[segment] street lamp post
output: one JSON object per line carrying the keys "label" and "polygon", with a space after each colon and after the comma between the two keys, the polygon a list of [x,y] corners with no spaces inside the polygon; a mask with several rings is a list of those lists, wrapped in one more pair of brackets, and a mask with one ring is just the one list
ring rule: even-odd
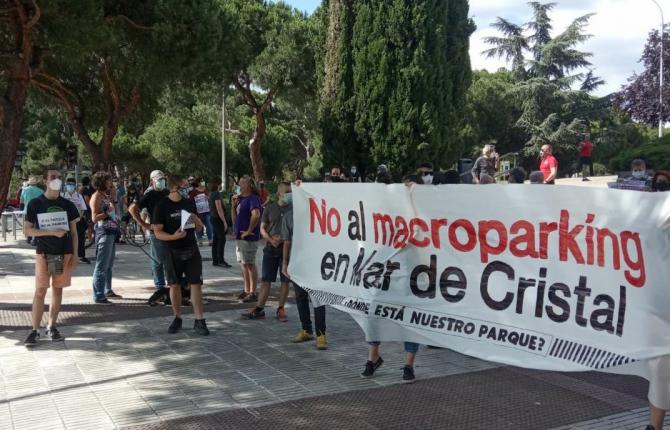
{"label": "street lamp post", "polygon": [[222,93],[222,111],[221,134],[221,144],[222,156],[221,175],[223,189],[225,192],[227,183],[226,168],[226,161],[225,138],[225,87]]}
{"label": "street lamp post", "polygon": [[661,15],[660,42],[660,60],[659,83],[659,125],[658,132],[659,138],[663,138],[663,77],[664,61],[663,57],[664,51],[664,19],[663,10],[660,4],[655,0],[651,0],[655,3],[659,10]]}

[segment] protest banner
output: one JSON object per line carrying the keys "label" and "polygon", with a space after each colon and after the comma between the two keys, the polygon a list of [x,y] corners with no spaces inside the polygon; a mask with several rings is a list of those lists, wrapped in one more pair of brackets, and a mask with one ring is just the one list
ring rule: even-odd
{"label": "protest banner", "polygon": [[446,347],[478,358],[530,368],[566,371],[599,370],[646,375],[637,363],[670,354],[670,265],[670,193],[645,193],[594,188],[496,185],[480,186],[456,185],[407,187],[403,185],[357,184],[354,193],[351,184],[305,184],[293,188],[294,236],[289,271],[292,280],[309,291],[314,301],[334,306],[351,314],[365,331],[367,340],[408,341]]}

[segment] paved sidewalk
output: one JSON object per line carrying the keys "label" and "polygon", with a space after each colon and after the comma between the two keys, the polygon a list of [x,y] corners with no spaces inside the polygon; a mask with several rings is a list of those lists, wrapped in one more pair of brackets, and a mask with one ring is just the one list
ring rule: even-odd
{"label": "paved sidewalk", "polygon": [[[646,424],[646,381],[639,378],[600,373],[572,373],[541,372],[502,366],[467,357],[448,350],[420,348],[416,364],[417,383],[409,386],[400,383],[404,355],[402,344],[393,342],[381,346],[385,363],[373,379],[360,378],[367,350],[362,331],[347,314],[328,308],[328,351],[316,351],[314,343],[292,344],[290,340],[300,326],[294,307],[288,305],[289,323],[281,323],[270,317],[262,321],[244,321],[239,316],[245,306],[232,298],[242,285],[239,269],[224,270],[205,263],[206,316],[213,335],[206,337],[194,336],[192,316],[186,315],[183,333],[172,335],[165,333],[172,314],[167,307],[150,308],[142,304],[152,290],[148,260],[137,248],[120,247],[113,287],[125,296],[112,307],[99,307],[90,303],[90,266],[79,265],[75,285],[66,291],[61,330],[68,339],[60,343],[42,342],[31,351],[23,346],[33,288],[32,269],[33,248],[22,244],[0,244],[0,429],[98,429],[131,427],[138,430],[246,428],[265,429],[289,428],[434,429],[642,429]],[[235,244],[227,244],[229,262]]]}

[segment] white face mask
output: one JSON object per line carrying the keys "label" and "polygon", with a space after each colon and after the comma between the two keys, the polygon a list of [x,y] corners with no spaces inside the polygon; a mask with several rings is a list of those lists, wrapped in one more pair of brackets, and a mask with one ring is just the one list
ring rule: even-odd
{"label": "white face mask", "polygon": [[428,185],[432,184],[433,180],[433,176],[431,175],[424,175],[423,178],[423,183]]}
{"label": "white face mask", "polygon": [[637,179],[641,179],[645,177],[645,171],[633,171],[632,174],[633,177]]}
{"label": "white face mask", "polygon": [[51,181],[50,181],[48,185],[49,189],[53,191],[61,191],[62,184],[62,180],[60,179],[55,179]]}

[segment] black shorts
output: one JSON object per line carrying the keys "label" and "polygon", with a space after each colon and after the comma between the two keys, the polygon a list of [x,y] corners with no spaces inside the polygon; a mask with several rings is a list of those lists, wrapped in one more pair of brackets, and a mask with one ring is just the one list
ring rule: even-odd
{"label": "black shorts", "polygon": [[168,247],[165,257],[165,270],[167,277],[167,281],[168,285],[179,285],[182,277],[184,277],[189,285],[202,285],[203,281],[202,274],[202,259],[199,250],[197,246],[178,249]]}
{"label": "black shorts", "polygon": [[581,156],[580,159],[580,166],[591,165],[593,164],[592,159],[592,157],[587,157]]}
{"label": "black shorts", "polygon": [[261,282],[275,282],[277,277],[277,272],[280,272],[280,282],[289,282],[289,279],[284,276],[281,272],[283,257],[283,246],[276,248],[267,245],[263,250],[262,271]]}

